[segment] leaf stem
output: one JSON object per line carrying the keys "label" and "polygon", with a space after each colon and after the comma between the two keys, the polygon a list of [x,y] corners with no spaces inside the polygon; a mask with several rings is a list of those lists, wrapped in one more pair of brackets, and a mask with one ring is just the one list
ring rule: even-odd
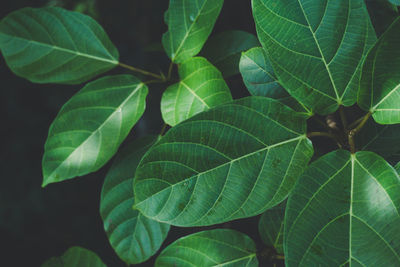
{"label": "leaf stem", "polygon": [[365,125],[368,120],[372,114],[371,112],[368,112],[365,116],[361,118],[360,123],[353,129],[349,132],[348,137],[350,148],[351,153],[353,154],[356,152],[355,143],[354,137]]}
{"label": "leaf stem", "polygon": [[344,131],[347,131],[348,127],[348,125],[346,115],[344,109],[344,107],[342,106],[339,107],[339,112],[340,116]]}
{"label": "leaf stem", "polygon": [[162,127],[160,134],[162,137],[164,135],[167,129],[167,125],[168,126],[165,122],[164,125]]}
{"label": "leaf stem", "polygon": [[172,72],[174,64],[172,61],[169,66],[167,77],[168,82],[171,78],[172,74]]}
{"label": "leaf stem", "polygon": [[307,134],[308,139],[309,138],[318,136],[331,138],[334,142],[335,141],[339,148],[342,148],[343,146],[341,141],[339,137],[334,134],[327,132],[310,132],[308,133]]}
{"label": "leaf stem", "polygon": [[134,67],[123,63],[119,62],[118,65],[124,68],[131,70],[131,71],[140,73],[145,75],[150,76],[162,81],[165,81],[165,77],[162,76],[151,72]]}

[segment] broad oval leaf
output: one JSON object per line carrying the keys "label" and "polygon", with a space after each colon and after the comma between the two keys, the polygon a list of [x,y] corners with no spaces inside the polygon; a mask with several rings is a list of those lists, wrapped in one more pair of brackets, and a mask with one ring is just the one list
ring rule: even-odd
{"label": "broad oval leaf", "polygon": [[222,266],[258,266],[258,262],[256,254],[256,247],[254,241],[246,235],[237,231],[228,229],[216,229],[212,230],[204,231],[189,235],[179,239],[164,249],[157,259],[155,265],[157,267],[177,266],[184,267],[203,266],[201,267]]}
{"label": "broad oval leaf", "polygon": [[400,151],[400,124],[396,125],[380,125],[373,121],[374,120],[369,120],[362,129],[355,139],[357,147],[361,150],[365,150],[372,151],[380,155],[385,158],[387,158],[395,154]]}
{"label": "broad oval leaf", "polygon": [[400,16],[392,24],[384,34],[379,39],[375,46],[370,50],[363,66],[362,74],[358,96],[358,103],[360,107],[371,112],[375,121],[381,124],[393,124],[400,123],[400,46]]}
{"label": "broad oval leaf", "polygon": [[400,162],[398,162],[395,167],[395,168],[399,175],[400,175]]}
{"label": "broad oval leaf", "polygon": [[105,230],[112,247],[120,258],[128,264],[137,264],[145,261],[155,254],[167,236],[170,226],[165,224],[154,221],[145,217],[138,211],[131,209],[134,203],[133,184],[134,173],[139,162],[142,157],[151,146],[157,140],[157,136],[148,136],[137,140],[131,143],[119,153],[107,175],[102,188],[100,206],[100,214],[103,220]]}
{"label": "broad oval leaf", "polygon": [[165,51],[174,63],[180,63],[198,54],[209,36],[212,30],[223,5],[223,0],[170,0],[169,4],[169,8],[164,16],[166,24],[168,25],[168,30],[163,36],[162,41]]}
{"label": "broad oval leaf", "polygon": [[286,203],[283,203],[273,208],[268,210],[261,215],[258,226],[259,233],[262,240],[265,244],[274,248],[278,254],[283,254],[283,243],[284,221],[285,209]]}
{"label": "broad oval leaf", "polygon": [[339,105],[350,106],[356,102],[359,82],[360,67],[365,54],[375,41],[376,37],[373,29],[363,0],[339,0],[335,1],[323,0],[313,0],[309,1],[297,0],[278,1],[274,0],[252,0],[253,13],[260,42],[267,51],[276,74],[282,86],[295,98],[319,114],[325,115],[336,111]]}
{"label": "broad oval leaf", "polygon": [[201,113],[169,130],[149,151],[142,160],[136,172],[134,186],[136,208],[148,217],[163,222],[179,226],[193,226],[210,225],[257,215],[278,204],[285,199],[312,156],[313,150],[311,142],[306,138],[306,116],[296,112],[275,100],[262,97],[247,97]]}
{"label": "broad oval leaf", "polygon": [[204,58],[196,57],[186,61],[179,66],[179,73],[181,80],[179,83],[171,85],[163,94],[161,102],[161,110],[164,121],[169,125],[174,126],[180,122],[185,120],[201,112],[217,105],[232,101],[232,97],[230,91],[219,70],[216,68]]}
{"label": "broad oval leaf", "polygon": [[55,7],[48,7],[44,8],[24,8],[11,13],[0,22],[0,49],[10,69],[16,74],[33,82],[40,83],[51,83],[78,84],[86,81],[117,66],[119,58],[119,53],[99,24],[89,16]]}
{"label": "broad oval leaf", "polygon": [[249,49],[260,45],[257,38],[253,34],[243,31],[233,30],[229,31],[222,32],[211,37],[206,43],[201,53],[202,56],[206,58],[219,69],[222,73],[224,77],[229,77],[239,73],[239,63],[241,55],[241,52],[245,51]]}
{"label": "broad oval leaf", "polygon": [[84,248],[78,247],[70,247],[61,257],[55,257],[51,258],[41,265],[41,267],[66,267],[64,266],[73,267],[79,267],[83,266],[88,267],[107,267],[98,256],[93,252]]}
{"label": "broad oval leaf", "polygon": [[260,47],[255,47],[243,53],[242,54],[240,59],[239,68],[244,82],[251,95],[258,96],[263,96],[275,99],[281,102],[299,112],[305,112],[311,115],[313,112],[302,105],[295,99],[289,95],[287,91],[279,84],[267,55],[264,49]]}
{"label": "broad oval leaf", "polygon": [[72,97],[62,108],[50,127],[49,134],[45,146],[45,152],[43,158],[43,187],[50,183],[58,182],[87,174],[96,171],[106,163],[114,154],[119,146],[142,115],[145,109],[145,101],[148,91],[148,87],[132,75],[117,75],[102,78],[87,84],[84,88]]}
{"label": "broad oval leaf", "polygon": [[372,152],[362,151],[352,155],[348,151],[338,150],[325,155],[310,165],[304,174],[298,181],[288,200],[285,217],[285,231],[284,240],[285,260],[286,266],[400,266],[400,179],[394,168],[387,163],[384,159]]}

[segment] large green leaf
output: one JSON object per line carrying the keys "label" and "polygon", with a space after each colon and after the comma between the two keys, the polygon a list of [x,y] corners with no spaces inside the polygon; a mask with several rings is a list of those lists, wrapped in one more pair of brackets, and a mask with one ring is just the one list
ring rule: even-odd
{"label": "large green leaf", "polygon": [[24,8],[10,14],[0,22],[0,49],[8,65],[14,73],[33,82],[42,83],[56,83],[75,84],[84,82],[118,65],[119,53],[99,24],[88,16],[75,12],[68,11],[61,8],[48,7],[46,8]]}
{"label": "large green leaf", "polygon": [[286,266],[400,266],[400,179],[394,168],[387,163],[384,159],[372,152],[363,151],[352,155],[348,151],[338,150],[325,155],[313,163],[299,180],[291,194],[286,207],[284,245]]}
{"label": "large green leaf", "polygon": [[390,0],[388,1],[394,5],[400,6],[400,0]]}
{"label": "large green leaf", "polygon": [[379,124],[391,124],[400,123],[400,46],[400,16],[392,24],[389,28],[379,39],[375,46],[370,50],[363,66],[359,92],[358,95],[358,104],[364,109],[373,113],[373,117]]}
{"label": "large green leaf", "polygon": [[41,267],[67,267],[65,266],[72,267],[107,267],[98,256],[93,252],[89,250],[79,247],[70,247],[61,257],[55,257],[51,258],[41,265]]}
{"label": "large green leaf", "polygon": [[306,116],[296,112],[275,100],[262,97],[247,97],[215,108],[199,114],[169,130],[156,145],[152,147],[142,160],[136,172],[134,185],[135,197],[135,205],[144,215],[156,220],[180,226],[195,226],[215,224],[259,214],[283,201],[291,190],[297,178],[303,171],[312,155],[312,144],[306,137]]}
{"label": "large green leaf", "polygon": [[395,168],[399,175],[400,175],[400,162],[398,162],[395,167]]}
{"label": "large green leaf", "polygon": [[395,154],[400,151],[400,125],[380,125],[373,121],[374,120],[369,120],[366,125],[362,128],[361,132],[356,136],[356,145],[359,150],[367,150],[372,151],[386,158],[391,156]]}
{"label": "large green leaf", "polygon": [[258,266],[258,261],[256,255],[256,247],[254,242],[245,234],[229,229],[215,229],[196,233],[179,239],[163,250],[156,260],[155,266],[163,267],[172,266],[188,267],[199,266],[203,267],[220,266]]}
{"label": "large green leaf", "polygon": [[336,111],[339,105],[350,106],[356,102],[357,91],[362,60],[369,48],[374,43],[376,38],[363,0],[338,0],[334,1],[324,0],[286,0],[282,1],[270,0],[252,0],[253,13],[260,42],[267,51],[281,85],[293,96],[301,102],[319,114],[328,114]]}
{"label": "large green leaf", "polygon": [[229,77],[239,73],[239,63],[241,55],[241,52],[245,51],[249,49],[260,45],[257,38],[254,35],[244,31],[233,30],[229,31],[222,32],[210,38],[205,45],[201,53],[201,55],[205,57],[221,71],[224,77]]}
{"label": "large green leaf", "polygon": [[112,247],[120,258],[128,264],[135,264],[143,262],[155,254],[168,234],[170,226],[165,224],[154,221],[145,217],[138,211],[132,209],[134,202],[134,197],[132,188],[134,173],[141,158],[157,139],[156,135],[147,137],[141,138],[131,143],[119,153],[108,173],[104,182],[101,194],[100,209],[100,213],[104,223],[104,227]]}
{"label": "large green leaf", "polygon": [[260,236],[262,240],[265,244],[274,248],[278,254],[283,254],[283,241],[284,221],[285,209],[286,203],[283,203],[275,207],[264,212],[260,218],[258,228]]}
{"label": "large green leaf", "polygon": [[181,80],[179,83],[170,86],[163,94],[161,102],[161,110],[164,121],[169,125],[174,126],[180,122],[189,118],[192,116],[217,105],[232,101],[232,97],[230,91],[221,74],[215,67],[204,58],[196,57],[186,61],[179,66],[179,73]]}
{"label": "large green leaf", "polygon": [[168,26],[168,31],[163,35],[162,42],[167,55],[171,58],[172,62],[180,63],[199,53],[210,34],[223,5],[223,0],[170,0],[169,7],[165,15],[165,21]]}
{"label": "large green leaf", "polygon": [[376,33],[378,37],[382,35],[386,30],[399,15],[398,8],[387,0],[366,0],[366,3],[370,17]]}
{"label": "large green leaf", "polygon": [[108,76],[89,83],[63,106],[50,128],[48,137],[45,146],[45,152],[43,158],[43,186],[52,183],[84,175],[97,170],[105,164],[114,154],[122,142],[143,113],[145,109],[145,101],[148,91],[148,87],[132,75],[119,75],[115,76]]}
{"label": "large green leaf", "polygon": [[263,96],[276,99],[297,111],[311,114],[312,112],[300,104],[297,100],[290,96],[286,90],[280,85],[275,75],[270,62],[264,49],[260,47],[255,47],[241,54],[239,66],[242,77],[245,84],[250,93],[255,96]]}

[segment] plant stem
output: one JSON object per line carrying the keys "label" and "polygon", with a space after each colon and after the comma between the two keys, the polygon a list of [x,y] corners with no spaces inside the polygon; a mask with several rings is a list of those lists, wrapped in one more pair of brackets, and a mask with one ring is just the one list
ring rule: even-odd
{"label": "plant stem", "polygon": [[344,131],[347,131],[348,127],[347,129],[348,124],[347,123],[347,119],[345,114],[344,107],[342,106],[339,107],[339,112],[340,116]]}
{"label": "plant stem", "polygon": [[167,129],[167,125],[168,126],[165,122],[164,125],[162,127],[160,134],[162,137],[164,135]]}
{"label": "plant stem", "polygon": [[363,120],[364,116],[360,118],[359,118],[355,121],[350,124],[348,128],[348,129],[352,129],[354,128]]}
{"label": "plant stem", "polygon": [[175,63],[171,62],[168,70],[167,80],[170,80],[172,75],[172,72],[174,64]]}
{"label": "plant stem", "polygon": [[309,132],[311,133],[307,133],[307,137],[309,138],[318,136],[322,136],[330,138],[335,141],[339,148],[342,148],[343,146],[343,145],[339,137],[334,134],[326,132]]}
{"label": "plant stem", "polygon": [[120,62],[117,64],[122,67],[130,70],[134,72],[136,72],[149,76],[151,76],[159,80],[164,81],[165,81],[165,77],[162,76],[151,72],[149,72],[145,70],[140,69],[126,64]]}
{"label": "plant stem", "polygon": [[363,128],[368,120],[372,114],[373,113],[369,112],[363,117],[362,117],[360,122],[357,127],[351,130],[348,135],[348,139],[350,147],[351,152],[353,155],[356,151],[355,147],[355,143],[354,138],[357,133]]}

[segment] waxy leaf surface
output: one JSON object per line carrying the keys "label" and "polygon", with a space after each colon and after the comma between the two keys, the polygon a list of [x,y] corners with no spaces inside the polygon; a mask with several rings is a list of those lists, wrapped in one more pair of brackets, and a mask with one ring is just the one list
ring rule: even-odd
{"label": "waxy leaf surface", "polygon": [[149,218],[179,226],[193,226],[210,225],[257,215],[278,204],[285,199],[299,176],[305,168],[313,153],[312,143],[306,138],[306,115],[296,112],[275,100],[262,97],[249,97],[225,104],[199,114],[170,129],[149,151],[144,157],[137,169],[134,182],[135,206]]}
{"label": "waxy leaf surface", "polygon": [[73,267],[83,267],[81,266],[90,267],[107,267],[98,256],[93,252],[84,248],[78,247],[70,247],[61,257],[55,257],[51,258],[41,265],[41,267],[66,267],[64,266]]}
{"label": "waxy leaf surface", "polygon": [[58,182],[87,174],[96,171],[106,163],[115,153],[119,146],[142,115],[145,109],[145,101],[149,88],[132,75],[117,75],[102,78],[87,84],[84,88],[72,97],[62,108],[52,124],[45,145],[45,153],[43,157],[43,186],[54,182]]}
{"label": "waxy leaf surface", "polygon": [[45,8],[24,8],[11,13],[0,22],[0,49],[10,69],[17,75],[37,83],[51,83],[78,84],[86,81],[117,66],[119,58],[119,53],[102,28],[97,22],[88,16],[75,12],[68,11],[61,8],[49,7]]}

